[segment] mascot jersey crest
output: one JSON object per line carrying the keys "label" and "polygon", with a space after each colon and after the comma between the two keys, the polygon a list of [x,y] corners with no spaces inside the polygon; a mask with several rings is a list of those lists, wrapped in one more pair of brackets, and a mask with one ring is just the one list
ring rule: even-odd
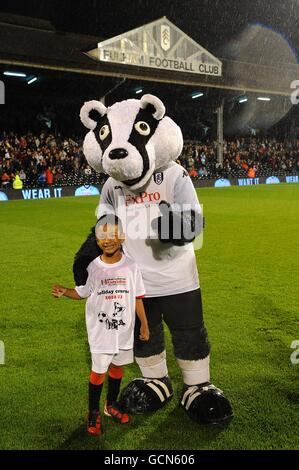
{"label": "mascot jersey crest", "polygon": [[[109,177],[103,187],[100,203],[97,209],[97,218],[107,213],[115,213],[122,221],[126,235],[124,247],[126,254],[134,259],[141,269],[146,291],[144,302],[150,329],[150,340],[146,343],[135,338],[134,351],[142,376],[129,384],[124,390],[122,396],[122,404],[130,413],[142,413],[157,411],[173,397],[173,390],[167,367],[163,327],[163,321],[167,324],[171,334],[174,352],[184,380],[180,402],[190,418],[202,424],[219,424],[229,421],[233,415],[230,403],[221,390],[210,383],[209,366],[210,347],[203,317],[201,295],[192,240],[202,231],[202,213],[192,181],[183,168],[175,162],[182,150],[183,140],[181,130],[174,121],[165,115],[165,107],[160,99],[152,95],[145,95],[139,100],[124,100],[107,108],[99,101],[90,101],[84,104],[80,113],[81,122],[90,130],[85,137],[83,150],[89,164],[97,171],[106,173]],[[86,268],[100,253],[93,230],[76,255],[73,269],[76,285],[85,284],[87,273]]]}

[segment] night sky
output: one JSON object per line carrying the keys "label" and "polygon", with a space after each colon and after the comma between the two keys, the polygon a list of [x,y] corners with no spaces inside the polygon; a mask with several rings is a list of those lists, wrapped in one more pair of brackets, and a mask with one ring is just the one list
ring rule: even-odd
{"label": "night sky", "polygon": [[299,50],[299,30],[298,26],[299,14],[299,0],[271,0],[267,2],[263,0],[132,0],[88,0],[82,1],[60,0],[28,0],[24,1],[2,0],[0,6],[0,11],[47,19],[52,22],[56,29],[94,35],[102,39],[106,39],[134,28],[155,20],[164,15],[195,40],[213,53],[230,40],[238,36],[248,24],[261,23],[276,30],[285,36],[294,49]]}

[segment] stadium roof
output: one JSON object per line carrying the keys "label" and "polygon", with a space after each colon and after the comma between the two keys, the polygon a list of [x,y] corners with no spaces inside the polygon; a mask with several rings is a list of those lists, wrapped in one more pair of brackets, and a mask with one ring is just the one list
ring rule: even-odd
{"label": "stadium roof", "polygon": [[95,48],[97,44],[102,38],[86,35],[57,31],[49,21],[8,14],[0,14],[0,63],[5,64],[34,67],[84,74],[130,78],[144,80],[211,87],[232,90],[259,92],[290,96],[290,83],[299,77],[299,67],[296,63],[276,64],[263,63],[254,63],[254,59],[250,58],[246,61],[230,60],[224,57],[218,57],[223,63],[223,77],[187,74],[182,72],[175,74],[171,71],[150,69],[100,62],[92,59],[85,54]]}
{"label": "stadium roof", "polygon": [[90,73],[95,72],[93,64],[89,58],[82,53],[97,44],[99,37],[56,31],[49,21],[9,14],[0,13],[0,59],[1,63],[9,63],[15,65],[25,65],[57,70],[76,71],[82,73],[86,70],[90,69]]}

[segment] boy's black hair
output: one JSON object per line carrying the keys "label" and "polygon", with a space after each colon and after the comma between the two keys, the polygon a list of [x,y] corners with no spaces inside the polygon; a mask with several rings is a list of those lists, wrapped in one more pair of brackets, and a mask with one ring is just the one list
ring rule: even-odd
{"label": "boy's black hair", "polygon": [[115,225],[119,227],[120,232],[122,232],[122,225],[121,221],[118,217],[118,216],[112,213],[108,213],[103,215],[99,218],[95,228],[95,230],[99,227],[107,224],[111,225]]}

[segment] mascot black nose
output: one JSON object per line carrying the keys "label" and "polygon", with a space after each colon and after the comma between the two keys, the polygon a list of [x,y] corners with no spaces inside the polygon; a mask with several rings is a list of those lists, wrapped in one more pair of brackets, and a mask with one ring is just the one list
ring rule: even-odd
{"label": "mascot black nose", "polygon": [[110,159],[122,159],[128,156],[128,151],[122,148],[115,148],[109,152],[109,155]]}

